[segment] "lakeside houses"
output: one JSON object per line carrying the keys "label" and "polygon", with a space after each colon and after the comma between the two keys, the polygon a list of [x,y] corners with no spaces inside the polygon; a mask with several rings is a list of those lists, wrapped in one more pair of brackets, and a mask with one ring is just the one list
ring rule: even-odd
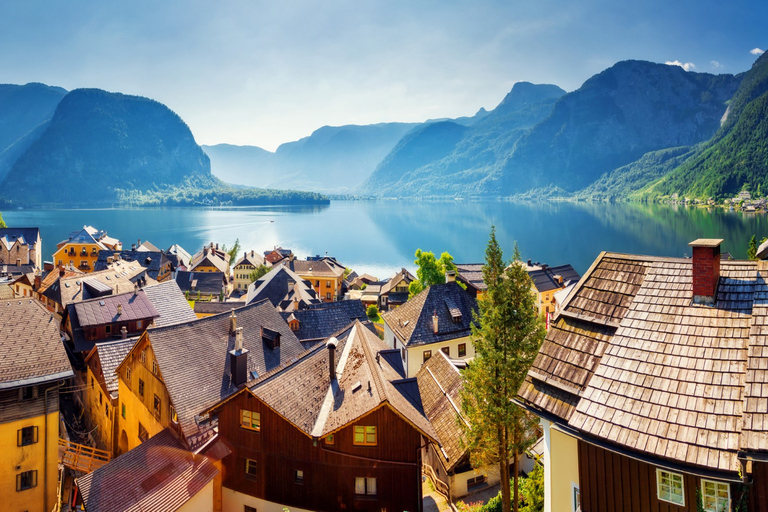
{"label": "lakeside houses", "polygon": [[291,250],[276,246],[272,250],[264,251],[264,260],[271,265],[273,265],[282,260],[294,256]]}
{"label": "lakeside houses", "polygon": [[407,377],[414,377],[421,366],[438,351],[442,351],[450,358],[456,360],[471,360],[474,356],[474,348],[471,338],[471,326],[474,321],[473,315],[477,308],[477,302],[458,285],[449,274],[447,283],[429,286],[403,305],[382,315],[384,322],[384,340],[390,348],[400,350]]}
{"label": "lakeside houses", "polygon": [[145,248],[148,242],[144,242],[146,243],[138,249],[132,248],[131,250],[113,251],[100,251],[94,266],[94,271],[104,270],[117,261],[136,262],[147,270],[147,275],[158,282],[163,282],[171,279],[174,268],[171,261],[163,251],[157,250],[151,251]]}
{"label": "lakeside houses", "polygon": [[383,311],[394,309],[403,304],[408,300],[410,283],[416,280],[416,277],[406,269],[402,268],[381,285],[378,304],[379,309]]}
{"label": "lakeside houses", "polygon": [[166,257],[171,261],[173,276],[172,276],[175,280],[175,273],[180,270],[188,270],[192,258],[190,254],[180,246],[177,243],[169,247],[165,252]]}
{"label": "lakeside houses", "polygon": [[[251,275],[259,266],[264,265],[266,260],[259,254],[252,250],[249,252],[244,252],[243,257],[238,260],[233,268],[233,291],[243,294],[247,293],[247,289],[251,282]],[[267,267],[272,263],[266,262]]]}
{"label": "lakeside houses", "polygon": [[0,228],[0,268],[2,275],[8,275],[15,276],[42,271],[42,241],[38,228],[7,228]]}
{"label": "lakeside houses", "polygon": [[289,256],[286,265],[302,279],[309,282],[320,300],[327,302],[340,300],[343,295],[342,284],[345,267],[339,263],[334,258],[324,257],[309,258],[306,260],[302,260]]}
{"label": "lakeside houses", "polygon": [[279,312],[289,312],[306,308],[314,304],[322,303],[311,283],[303,279],[285,264],[278,264],[273,267],[271,271],[249,285],[245,302],[249,304],[267,299]]}
{"label": "lakeside houses", "polygon": [[464,284],[467,292],[476,299],[480,299],[487,290],[487,286],[484,281],[482,271],[483,263],[461,264],[457,263],[456,280]]}
{"label": "lakeside houses", "polygon": [[118,251],[122,250],[122,243],[117,239],[107,236],[107,232],[90,226],[85,226],[80,230],[71,232],[66,239],[58,243],[52,259],[54,266],[58,267],[65,266],[76,268],[84,272],[92,272],[100,250]]}
{"label": "lakeside houses", "polygon": [[754,512],[768,510],[768,423],[766,385],[768,325],[767,261],[722,261],[719,238],[692,241],[693,258],[669,258],[602,252],[571,293],[555,320],[519,392],[518,402],[539,417],[544,436],[546,511],[572,510],[637,512],[652,510],[698,511],[743,510]]}
{"label": "lakeside houses", "polygon": [[229,278],[230,270],[230,255],[226,252],[219,248],[219,244],[211,242],[200,251],[191,257],[188,271],[201,272],[220,272]]}
{"label": "lakeside houses", "polygon": [[0,490],[4,497],[5,509],[46,512],[56,507],[58,482],[59,408],[59,396],[62,385],[74,374],[60,339],[58,321],[38,300],[28,298],[23,300],[0,301],[0,350],[3,356],[0,360],[0,435],[4,461],[0,468]]}

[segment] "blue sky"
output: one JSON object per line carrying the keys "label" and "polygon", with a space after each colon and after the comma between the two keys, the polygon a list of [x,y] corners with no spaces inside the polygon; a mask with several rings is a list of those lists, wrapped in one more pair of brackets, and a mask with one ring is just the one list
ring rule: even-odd
{"label": "blue sky", "polygon": [[471,115],[481,107],[494,108],[517,80],[556,84],[569,91],[577,89],[587,78],[621,60],[632,59],[680,63],[697,72],[736,73],[747,70],[758,56],[750,51],[768,47],[768,1],[660,1],[620,2],[603,0],[409,1],[267,1],[87,0],[3,0],[0,4],[0,83],[41,82],[66,88],[92,87],[149,97],[168,105],[188,123],[199,144],[227,143],[257,145],[273,151],[280,143],[299,139],[323,125],[364,124]]}

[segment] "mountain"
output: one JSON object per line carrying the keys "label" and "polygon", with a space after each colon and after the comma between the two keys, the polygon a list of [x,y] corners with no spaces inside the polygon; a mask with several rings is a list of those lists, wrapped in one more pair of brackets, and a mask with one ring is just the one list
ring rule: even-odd
{"label": "mountain", "polygon": [[0,84],[0,181],[1,183],[14,163],[44,131],[51,119],[60,100],[66,95],[67,91],[59,87],[53,87],[38,83],[30,83],[25,85]]}
{"label": "mountain", "polygon": [[213,174],[227,182],[261,187],[288,188],[325,192],[344,193],[353,189],[369,175],[392,148],[417,123],[383,123],[363,126],[351,125],[336,127],[325,126],[315,131],[309,136],[293,142],[283,144],[273,153],[254,146],[241,146],[219,145],[202,147],[210,157]]}
{"label": "mountain", "polygon": [[639,193],[640,197],[670,196],[676,193],[683,197],[714,198],[734,197],[743,187],[762,196],[768,193],[768,54],[762,54],[744,76],[740,86],[730,102],[727,115],[720,130],[707,142],[697,147],[695,152],[681,164]]}
{"label": "mountain", "polygon": [[189,129],[179,116],[163,105],[150,99],[93,89],[78,89],[69,93],[61,99],[48,126],[42,134],[14,164],[4,183],[6,190],[13,190],[16,197],[28,194],[43,203],[79,202],[115,200],[117,189],[145,190],[157,186],[179,183],[188,177],[210,178],[210,160],[196,143]]}
{"label": "mountain", "polygon": [[554,85],[536,85],[526,82],[518,82],[498,106],[490,112],[479,111],[473,123],[458,123],[452,120],[423,126],[414,130],[401,140],[360,188],[360,192],[365,194],[389,196],[414,195],[464,195],[498,171],[499,163],[512,151],[518,139],[529,128],[546,117],[558,99],[566,92]]}

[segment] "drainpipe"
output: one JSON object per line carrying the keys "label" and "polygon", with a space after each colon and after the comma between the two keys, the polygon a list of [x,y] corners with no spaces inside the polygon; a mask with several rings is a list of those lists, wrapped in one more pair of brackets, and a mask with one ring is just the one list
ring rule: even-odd
{"label": "drainpipe", "polygon": [[47,388],[44,393],[44,510],[49,511],[47,500],[47,484],[48,462],[48,410],[47,406],[48,402],[48,392],[53,389],[57,390],[61,388],[64,382],[60,381],[56,386]]}

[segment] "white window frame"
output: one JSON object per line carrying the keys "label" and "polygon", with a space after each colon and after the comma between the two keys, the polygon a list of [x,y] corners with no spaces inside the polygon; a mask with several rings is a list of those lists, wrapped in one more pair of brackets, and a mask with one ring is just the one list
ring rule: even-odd
{"label": "white window frame", "polygon": [[[701,497],[704,510],[708,512],[719,512],[723,510],[730,511],[731,509],[731,505],[730,484],[721,481],[701,479]],[[718,508],[718,486],[725,486],[727,493],[727,502],[724,504],[727,505],[725,509]],[[715,496],[707,496],[704,485],[708,483],[713,484],[715,488]],[[707,498],[709,497],[715,500],[714,508],[707,508]]]}
{"label": "white window frame", "polygon": [[[685,483],[683,474],[674,472],[664,469],[656,468],[656,478],[657,498],[661,501],[675,505],[685,507]],[[672,501],[672,499],[666,499],[661,497],[662,479],[663,472],[670,476],[670,480],[674,477],[679,477],[680,481],[681,495],[681,502]],[[670,486],[670,488],[670,498],[672,495]]]}

